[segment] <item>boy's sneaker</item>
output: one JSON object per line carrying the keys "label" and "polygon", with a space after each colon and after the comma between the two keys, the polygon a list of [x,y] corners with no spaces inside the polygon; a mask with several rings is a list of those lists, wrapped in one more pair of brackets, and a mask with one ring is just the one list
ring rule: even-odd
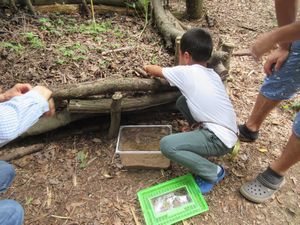
{"label": "boy's sneaker", "polygon": [[253,142],[257,140],[259,135],[259,132],[258,131],[254,132],[248,129],[246,125],[244,123],[243,125],[239,125],[238,127],[239,131],[239,139],[244,142]]}
{"label": "boy's sneaker", "polygon": [[221,181],[225,176],[225,169],[221,166],[220,166],[222,170],[219,172],[218,177],[216,181],[212,183],[208,181],[207,181],[202,178],[198,176],[195,176],[195,180],[200,189],[202,194],[205,194],[209,192],[213,189],[214,185],[215,185]]}

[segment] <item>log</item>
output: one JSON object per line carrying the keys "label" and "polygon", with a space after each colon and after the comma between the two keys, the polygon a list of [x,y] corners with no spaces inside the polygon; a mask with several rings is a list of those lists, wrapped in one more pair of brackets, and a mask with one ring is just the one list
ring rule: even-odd
{"label": "log", "polygon": [[39,151],[45,148],[45,144],[36,144],[34,145],[25,147],[21,147],[9,150],[9,151],[4,150],[6,149],[1,150],[0,155],[0,160],[6,161],[10,161],[13,160],[18,159],[26,155],[28,155]]}
{"label": "log", "polygon": [[[49,5],[39,5],[34,7],[36,12],[37,11],[41,13],[53,13],[72,14],[76,14],[80,13],[80,5],[76,4],[53,4]],[[135,12],[134,10],[123,7],[112,6],[102,5],[94,5],[94,12],[100,14],[112,13],[115,12],[119,14],[134,14]]]}
{"label": "log", "polygon": [[121,118],[121,111],[122,107],[121,104],[123,96],[122,95],[120,92],[116,92],[112,97],[111,110],[111,121],[109,130],[108,135],[108,139],[111,139],[117,137],[120,126]]}
{"label": "log", "polygon": [[155,21],[158,28],[163,37],[165,42],[166,48],[170,49],[174,47],[174,42],[177,36],[182,36],[185,31],[182,27],[181,29],[178,27],[176,28],[170,19],[165,12],[165,10],[160,0],[151,0]]}
{"label": "log", "polygon": [[47,132],[66,125],[74,121],[87,117],[89,115],[83,114],[72,114],[65,109],[64,111],[58,112],[55,116],[51,117],[42,117],[37,123],[24,133],[21,136],[21,138],[29,136],[32,136]]}
{"label": "log", "polygon": [[[62,4],[81,4],[82,2],[82,0],[31,0],[32,5],[36,6],[43,5]],[[96,5],[100,4],[112,6],[127,7],[128,5],[128,1],[126,0],[94,0],[93,2],[95,6]],[[0,6],[9,6],[11,0],[0,0]],[[15,4],[18,5],[22,5],[24,1],[25,0],[15,0]],[[135,3],[137,7],[141,7],[141,5],[138,0],[136,1],[130,1]],[[89,0],[88,3],[90,2]]]}
{"label": "log", "polygon": [[[123,98],[121,105],[123,112],[128,112],[146,109],[161,105],[167,104],[168,103],[175,102],[181,94],[177,92],[169,92],[149,95],[141,97],[135,98]],[[75,100],[69,100],[68,111],[71,113],[110,113],[111,103],[111,99],[87,100],[81,100],[75,99]]]}
{"label": "log", "polygon": [[126,78],[117,78],[113,79],[109,78],[104,78],[106,79],[101,79],[93,82],[77,84],[78,85],[66,85],[56,88],[52,89],[53,93],[53,97],[57,99],[68,99],[81,98],[87,96],[94,95],[98,95],[110,93],[113,93],[117,91],[154,91],[175,90],[170,86],[167,81],[160,79],[156,79]]}

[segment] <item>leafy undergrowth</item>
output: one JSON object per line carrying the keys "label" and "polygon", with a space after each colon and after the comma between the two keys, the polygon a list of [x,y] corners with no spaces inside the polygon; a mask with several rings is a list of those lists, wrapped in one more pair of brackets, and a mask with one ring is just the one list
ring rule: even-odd
{"label": "leafy undergrowth", "polygon": [[30,82],[34,84],[39,83],[45,85],[54,86],[60,84],[77,83],[99,79],[111,76],[117,76],[132,77],[141,75],[135,69],[149,63],[159,63],[164,66],[171,65],[173,59],[162,46],[161,38],[154,29],[149,26],[143,31],[144,26],[144,22],[143,18],[110,14],[101,17],[97,17],[95,23],[91,21],[78,17],[62,15],[45,15],[36,19],[26,16],[25,19],[16,17],[15,21],[1,20],[0,24],[6,32],[0,36],[1,41],[0,46],[0,61],[1,73],[4,79],[1,79],[0,84],[6,88],[11,86],[16,82]]}

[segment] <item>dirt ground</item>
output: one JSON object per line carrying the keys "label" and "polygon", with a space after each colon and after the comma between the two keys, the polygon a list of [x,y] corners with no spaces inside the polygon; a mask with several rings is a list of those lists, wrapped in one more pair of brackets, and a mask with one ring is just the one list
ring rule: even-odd
{"label": "dirt ground", "polygon": [[[142,225],[144,222],[136,193],[140,190],[187,173],[187,170],[176,164],[167,170],[127,170],[122,167],[118,158],[114,156],[116,140],[106,140],[108,118],[94,118],[45,135],[23,140],[17,144],[22,145],[34,142],[44,142],[48,146],[42,151],[12,162],[15,166],[17,175],[12,187],[1,198],[15,199],[21,203],[25,210],[25,224],[69,224],[97,224],[130,225],[135,224],[134,214]],[[1,18],[0,27],[5,33],[0,35],[0,65],[1,75],[0,84],[5,89],[17,82],[27,82],[52,86],[63,84],[89,81],[109,76],[142,76],[135,69],[146,63],[158,63],[164,66],[172,65],[174,57],[167,53],[155,28],[150,26],[141,34],[144,21],[135,17],[115,15],[97,16],[99,27],[91,31],[86,20],[76,16],[44,15],[34,19],[24,14],[19,14],[10,18]],[[286,183],[273,199],[264,204],[253,204],[242,198],[238,191],[241,184],[255,176],[280,154],[290,135],[292,122],[295,112],[291,109],[293,105],[299,104],[299,95],[294,99],[283,103],[274,110],[262,126],[259,140],[252,144],[242,143],[239,155],[234,160],[228,156],[214,160],[226,167],[227,177],[205,197],[209,207],[209,211],[177,224],[216,224],[225,225],[260,224],[265,225],[300,224],[300,164],[293,167],[286,176]],[[216,45],[220,37],[235,44],[237,50],[247,48],[259,34],[270,29],[277,24],[272,0],[261,1],[257,0],[246,1],[230,0],[205,0],[205,10],[213,26],[209,27],[205,18],[197,21],[188,21],[183,17],[181,22],[194,26],[207,27],[212,32]],[[229,84],[229,93],[234,105],[239,122],[245,122],[251,110],[264,75],[262,71],[263,62],[258,63],[247,57],[232,57]],[[136,115],[123,117],[122,124],[171,124],[177,129],[183,117],[175,113],[165,114],[158,112],[153,114]],[[184,0],[171,0],[171,9],[179,15],[184,11]],[[130,47],[126,50],[113,53],[109,50]],[[87,129],[98,124],[95,130]]]}

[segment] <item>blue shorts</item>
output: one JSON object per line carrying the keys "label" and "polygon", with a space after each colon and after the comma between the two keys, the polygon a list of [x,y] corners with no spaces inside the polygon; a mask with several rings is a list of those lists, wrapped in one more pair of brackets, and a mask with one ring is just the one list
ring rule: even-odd
{"label": "blue shorts", "polygon": [[[283,64],[279,71],[273,71],[272,75],[266,77],[260,91],[261,94],[267,98],[273,100],[285,100],[289,99],[295,95],[296,93],[300,91],[300,40],[293,42],[289,55],[287,59]],[[293,130],[296,135],[300,138],[300,114],[298,113],[295,119],[293,126]]]}

